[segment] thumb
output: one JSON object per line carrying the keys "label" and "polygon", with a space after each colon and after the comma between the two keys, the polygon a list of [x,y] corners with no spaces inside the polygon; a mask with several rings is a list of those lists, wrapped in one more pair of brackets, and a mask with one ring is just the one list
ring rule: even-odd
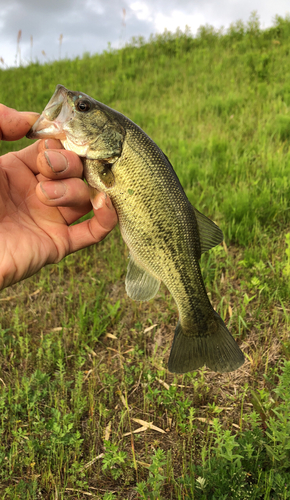
{"label": "thumb", "polygon": [[25,136],[28,131],[35,122],[39,116],[39,113],[27,112],[19,112],[13,109],[0,104],[0,140],[12,141],[17,140]]}

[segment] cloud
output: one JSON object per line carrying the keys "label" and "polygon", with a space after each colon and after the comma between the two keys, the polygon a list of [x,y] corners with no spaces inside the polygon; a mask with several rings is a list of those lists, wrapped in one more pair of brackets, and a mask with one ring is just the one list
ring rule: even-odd
{"label": "cloud", "polygon": [[[247,21],[252,11],[257,10],[261,18],[262,26],[267,27],[272,23],[275,13],[284,16],[290,9],[289,0],[254,0],[114,0],[9,0],[9,4],[0,7],[0,55],[7,64],[13,64],[15,59],[17,34],[22,29],[21,48],[21,55],[23,60],[29,62],[32,54],[34,58],[43,61],[42,50],[46,53],[48,59],[53,60],[59,58],[59,36],[63,34],[62,49],[62,56],[73,57],[81,55],[86,51],[92,53],[101,52],[107,48],[108,42],[117,48],[134,36],[141,36],[148,38],[151,33],[163,32],[165,28],[171,31],[175,31],[177,27],[184,29],[186,25],[190,26],[191,32],[195,33],[200,25],[211,24],[217,28],[223,25],[227,27],[230,23],[240,18]],[[29,41],[33,35],[33,48]]]}
{"label": "cloud", "polygon": [[147,3],[146,2],[137,0],[129,4],[129,7],[131,10],[135,15],[137,19],[142,20],[153,21],[153,10],[151,6]]}

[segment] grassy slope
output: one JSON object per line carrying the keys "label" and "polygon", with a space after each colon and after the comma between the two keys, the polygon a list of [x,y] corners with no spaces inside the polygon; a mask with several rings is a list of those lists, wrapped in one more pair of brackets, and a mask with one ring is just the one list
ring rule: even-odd
{"label": "grassy slope", "polygon": [[[177,317],[175,305],[164,287],[155,300],[140,305],[127,298],[124,289],[127,252],[117,230],[101,244],[69,257],[58,265],[44,269],[35,277],[2,292],[0,300],[1,314],[0,342],[1,376],[0,414],[3,432],[0,447],[0,490],[9,498],[89,498],[80,491],[90,492],[94,498],[106,498],[105,492],[115,491],[116,498],[129,498],[136,484],[146,480],[153,498],[234,498],[235,492],[224,497],[211,483],[203,496],[203,488],[197,488],[190,465],[200,463],[202,446],[206,450],[219,433],[201,419],[218,417],[224,429],[237,432],[249,424],[246,415],[251,414],[253,401],[249,388],[270,392],[277,382],[283,358],[290,359],[288,302],[290,265],[285,238],[290,223],[290,170],[289,149],[290,127],[290,86],[289,82],[290,22],[281,20],[272,30],[261,32],[253,19],[246,28],[238,24],[226,35],[221,36],[210,29],[203,29],[195,40],[186,35],[158,37],[146,45],[139,41],[123,50],[80,60],[56,62],[45,66],[36,65],[0,72],[0,101],[19,110],[42,111],[58,82],[74,90],[81,90],[127,115],[147,132],[170,158],[191,202],[201,211],[218,222],[224,232],[226,245],[214,249],[202,259],[203,274],[212,302],[242,346],[247,358],[245,366],[234,374],[218,375],[204,369],[180,378],[167,373],[166,363]],[[140,425],[133,418],[152,422],[167,433],[150,430],[126,436]],[[29,143],[26,139],[14,144],[1,143],[1,153]],[[104,451],[104,439],[110,440],[105,453],[106,460],[98,459],[88,467],[82,468]],[[164,450],[164,462],[154,468],[158,450]],[[152,485],[148,479],[148,466],[153,456]],[[261,488],[261,494],[251,498],[268,498]],[[141,488],[136,498],[149,498],[148,492],[142,497]],[[181,476],[193,478],[182,484]],[[144,333],[152,324],[157,326]]]}

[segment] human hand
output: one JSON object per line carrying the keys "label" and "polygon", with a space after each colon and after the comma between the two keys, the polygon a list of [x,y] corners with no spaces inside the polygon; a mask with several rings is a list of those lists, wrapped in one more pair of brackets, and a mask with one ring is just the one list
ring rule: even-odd
{"label": "human hand", "polygon": [[[101,192],[93,198],[94,218],[73,226],[70,225],[92,209],[89,188],[83,181],[83,168],[81,160],[75,153],[62,149],[61,143],[56,140],[41,140],[18,152],[12,152],[0,157],[0,290],[34,274],[47,264],[56,263],[69,254],[100,241],[117,225],[117,215],[110,199]],[[23,138],[39,116],[35,113],[21,113],[0,104],[0,139],[10,141]]]}

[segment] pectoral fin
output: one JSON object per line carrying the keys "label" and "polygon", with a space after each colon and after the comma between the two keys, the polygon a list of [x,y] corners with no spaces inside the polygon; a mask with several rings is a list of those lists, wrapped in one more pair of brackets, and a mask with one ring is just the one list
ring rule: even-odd
{"label": "pectoral fin", "polygon": [[220,228],[211,220],[201,213],[194,207],[192,207],[194,211],[198,226],[199,233],[200,239],[201,253],[207,251],[217,245],[223,241],[223,234]]}
{"label": "pectoral fin", "polygon": [[130,258],[127,270],[127,274],[125,282],[125,286],[128,296],[134,300],[141,301],[145,301],[149,300],[155,296],[158,290],[160,285],[160,281],[154,277],[149,273],[138,265],[130,255]]}
{"label": "pectoral fin", "polygon": [[84,166],[84,175],[88,183],[95,188],[100,189],[100,182],[107,188],[113,187],[115,183],[114,175],[111,169],[112,168],[112,164],[108,162],[94,159],[81,158]]}

